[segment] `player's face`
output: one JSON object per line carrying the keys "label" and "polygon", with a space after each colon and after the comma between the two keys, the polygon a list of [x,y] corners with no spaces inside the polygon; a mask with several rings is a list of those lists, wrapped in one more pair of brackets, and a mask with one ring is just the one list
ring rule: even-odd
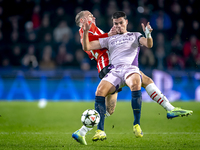
{"label": "player's face", "polygon": [[91,14],[88,10],[86,13],[85,11],[84,17],[86,17],[88,21],[90,21],[96,25],[95,19],[97,19],[92,15],[94,14]]}
{"label": "player's face", "polygon": [[128,20],[124,19],[124,17],[121,17],[117,19],[113,19],[113,26],[115,26],[117,30],[118,34],[122,34],[127,32],[127,28]]}

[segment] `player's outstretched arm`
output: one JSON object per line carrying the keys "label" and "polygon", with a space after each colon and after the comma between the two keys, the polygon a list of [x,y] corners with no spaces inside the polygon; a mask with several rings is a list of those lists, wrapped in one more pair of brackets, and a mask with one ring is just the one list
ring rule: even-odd
{"label": "player's outstretched arm", "polygon": [[101,48],[99,41],[97,40],[90,42],[89,41],[88,32],[91,26],[91,23],[89,24],[87,19],[85,18],[83,22],[82,28],[83,30],[83,50],[86,51],[98,49],[102,49]]}
{"label": "player's outstretched arm", "polygon": [[139,41],[140,43],[141,44],[147,47],[148,48],[152,48],[153,46],[153,40],[151,36],[151,33],[153,30],[150,25],[148,21],[146,28],[143,23],[141,25],[143,29],[143,30],[145,33],[146,38],[143,37],[139,39],[141,40]]}

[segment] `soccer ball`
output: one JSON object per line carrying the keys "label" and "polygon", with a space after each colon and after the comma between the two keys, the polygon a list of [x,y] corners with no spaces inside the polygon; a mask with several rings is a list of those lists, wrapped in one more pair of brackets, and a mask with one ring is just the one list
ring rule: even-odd
{"label": "soccer ball", "polygon": [[100,120],[100,116],[98,112],[96,110],[92,109],[88,109],[84,111],[81,117],[81,120],[84,126],[85,125],[86,127],[93,128],[95,126],[97,126]]}

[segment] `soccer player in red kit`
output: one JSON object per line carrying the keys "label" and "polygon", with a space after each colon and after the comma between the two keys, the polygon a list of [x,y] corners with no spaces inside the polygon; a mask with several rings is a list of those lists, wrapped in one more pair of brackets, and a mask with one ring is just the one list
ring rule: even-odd
{"label": "soccer player in red kit", "polygon": [[[142,87],[144,87],[150,97],[159,104],[166,110],[167,110],[167,118],[172,118],[180,116],[184,116],[192,113],[192,111],[185,110],[178,108],[176,108],[170,104],[168,100],[161,92],[156,86],[152,80],[141,72],[142,78]],[[95,17],[88,11],[82,11],[76,15],[76,23],[79,27],[82,27],[82,23],[86,17],[88,21],[92,23],[88,33],[89,41],[92,41],[97,40],[100,38],[104,38],[117,34],[117,32],[114,26],[111,29],[108,33],[105,33],[97,27],[96,28],[95,21]],[[101,79],[112,69],[110,65],[111,63],[109,59],[109,53],[107,49],[103,49],[99,50],[95,50],[85,51],[91,59],[95,59],[97,62],[97,66],[99,74],[99,76]],[[72,137],[80,143],[84,145],[87,145],[85,138],[86,133],[92,129],[84,126],[81,127],[81,128],[72,134]],[[115,93],[107,96],[105,101],[106,105],[106,110],[107,110],[106,114],[108,115],[113,113],[115,108],[117,99],[117,94],[119,93]],[[103,129],[98,129],[95,135],[92,140],[94,141],[106,139],[106,135]],[[132,127],[136,137],[142,137],[143,135],[139,123]],[[80,28],[79,32],[81,37],[81,44],[82,42],[83,34],[83,30],[84,29]]]}

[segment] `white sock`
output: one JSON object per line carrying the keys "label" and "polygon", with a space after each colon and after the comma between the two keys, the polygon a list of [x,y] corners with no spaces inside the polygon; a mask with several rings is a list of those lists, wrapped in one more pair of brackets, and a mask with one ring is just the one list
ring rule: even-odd
{"label": "white sock", "polygon": [[94,128],[89,128],[83,125],[80,129],[79,128],[80,134],[81,136],[85,136],[87,132],[93,129]]}
{"label": "white sock", "polygon": [[165,110],[170,111],[174,109],[175,107],[170,104],[168,99],[164,96],[154,83],[150,83],[152,84],[147,85],[145,89],[148,94],[151,98],[151,99],[155,101],[162,106]]}
{"label": "white sock", "polygon": [[110,115],[108,111],[106,111],[105,118],[109,117]]}

